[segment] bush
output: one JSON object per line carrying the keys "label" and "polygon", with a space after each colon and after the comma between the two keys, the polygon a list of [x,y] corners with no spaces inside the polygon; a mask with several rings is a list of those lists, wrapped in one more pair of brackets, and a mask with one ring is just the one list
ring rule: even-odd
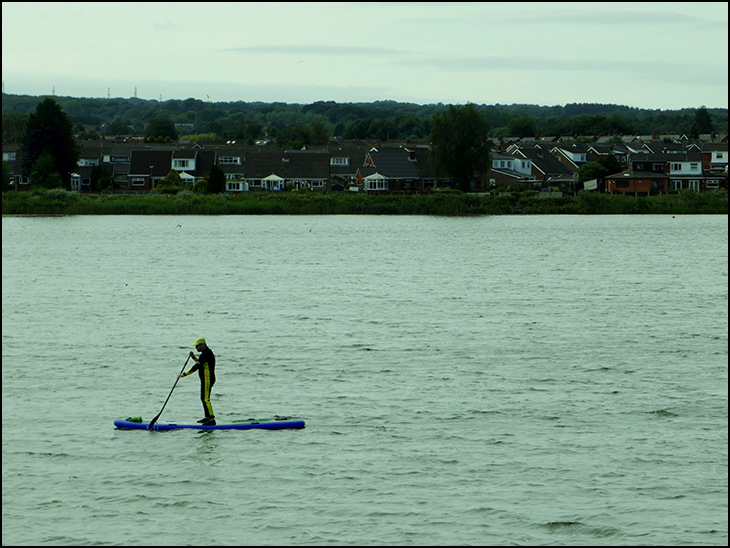
{"label": "bush", "polygon": [[137,195],[108,194],[102,195],[89,195],[58,189],[47,190],[38,189],[27,192],[8,191],[2,194],[3,214],[228,214],[287,214],[291,215],[346,214],[411,215],[461,216],[515,214],[638,214],[679,213],[728,214],[727,190],[700,193],[694,192],[639,198],[582,191],[577,197],[543,198],[523,192],[518,195],[482,196],[453,192],[413,195],[368,195],[364,193],[336,192],[260,192],[208,195],[189,190],[182,190],[176,195],[153,193]]}

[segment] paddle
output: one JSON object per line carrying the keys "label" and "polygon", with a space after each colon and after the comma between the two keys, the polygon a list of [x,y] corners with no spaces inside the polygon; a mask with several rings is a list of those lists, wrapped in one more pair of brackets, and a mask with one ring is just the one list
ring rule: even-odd
{"label": "paddle", "polygon": [[[163,405],[161,410],[152,420],[149,424],[148,429],[150,431],[157,420],[158,420],[162,413],[174,390],[179,380],[179,376],[178,376],[168,396]],[[180,373],[181,374],[183,373],[191,356],[189,355]]]}

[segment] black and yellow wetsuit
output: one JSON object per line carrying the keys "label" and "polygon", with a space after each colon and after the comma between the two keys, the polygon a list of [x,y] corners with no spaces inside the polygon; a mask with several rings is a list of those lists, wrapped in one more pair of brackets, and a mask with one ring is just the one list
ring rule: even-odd
{"label": "black and yellow wetsuit", "polygon": [[205,419],[215,419],[210,400],[211,391],[216,379],[215,374],[215,357],[211,349],[206,347],[197,358],[193,356],[196,363],[191,369],[185,372],[185,376],[189,375],[198,370],[198,372],[201,383],[201,399],[205,414]]}

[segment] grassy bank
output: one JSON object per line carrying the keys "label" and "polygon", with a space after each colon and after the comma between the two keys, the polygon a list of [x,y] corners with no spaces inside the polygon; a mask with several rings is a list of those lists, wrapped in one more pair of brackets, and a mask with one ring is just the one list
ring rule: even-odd
{"label": "grassy bank", "polygon": [[118,194],[98,195],[82,194],[60,190],[39,190],[26,192],[3,192],[2,197],[2,213],[26,215],[38,214],[91,215],[254,215],[273,214],[296,215],[330,214],[422,215],[457,216],[543,214],[728,214],[728,196],[725,190],[701,193],[686,190],[675,195],[638,197],[582,192],[576,197],[541,198],[533,192],[504,196],[486,196],[448,192],[419,195],[390,195],[376,196],[346,192],[328,193],[255,193],[212,195],[197,195],[186,191],[176,195],[122,195]]}

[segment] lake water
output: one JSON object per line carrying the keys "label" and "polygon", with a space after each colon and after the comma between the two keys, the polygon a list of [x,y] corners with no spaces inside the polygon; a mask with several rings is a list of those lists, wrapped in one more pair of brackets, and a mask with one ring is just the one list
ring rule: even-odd
{"label": "lake water", "polygon": [[[8,545],[728,545],[727,389],[728,385],[728,225],[726,216],[666,216],[548,216],[457,218],[356,216],[256,217],[138,216],[2,217],[2,543]],[[204,335],[218,360],[212,403],[219,421],[282,415],[304,418],[306,429],[277,431],[151,432],[114,430],[113,419],[142,415],[147,421],[159,412],[196,338]],[[159,422],[188,422],[202,418],[197,375],[179,381]]]}

